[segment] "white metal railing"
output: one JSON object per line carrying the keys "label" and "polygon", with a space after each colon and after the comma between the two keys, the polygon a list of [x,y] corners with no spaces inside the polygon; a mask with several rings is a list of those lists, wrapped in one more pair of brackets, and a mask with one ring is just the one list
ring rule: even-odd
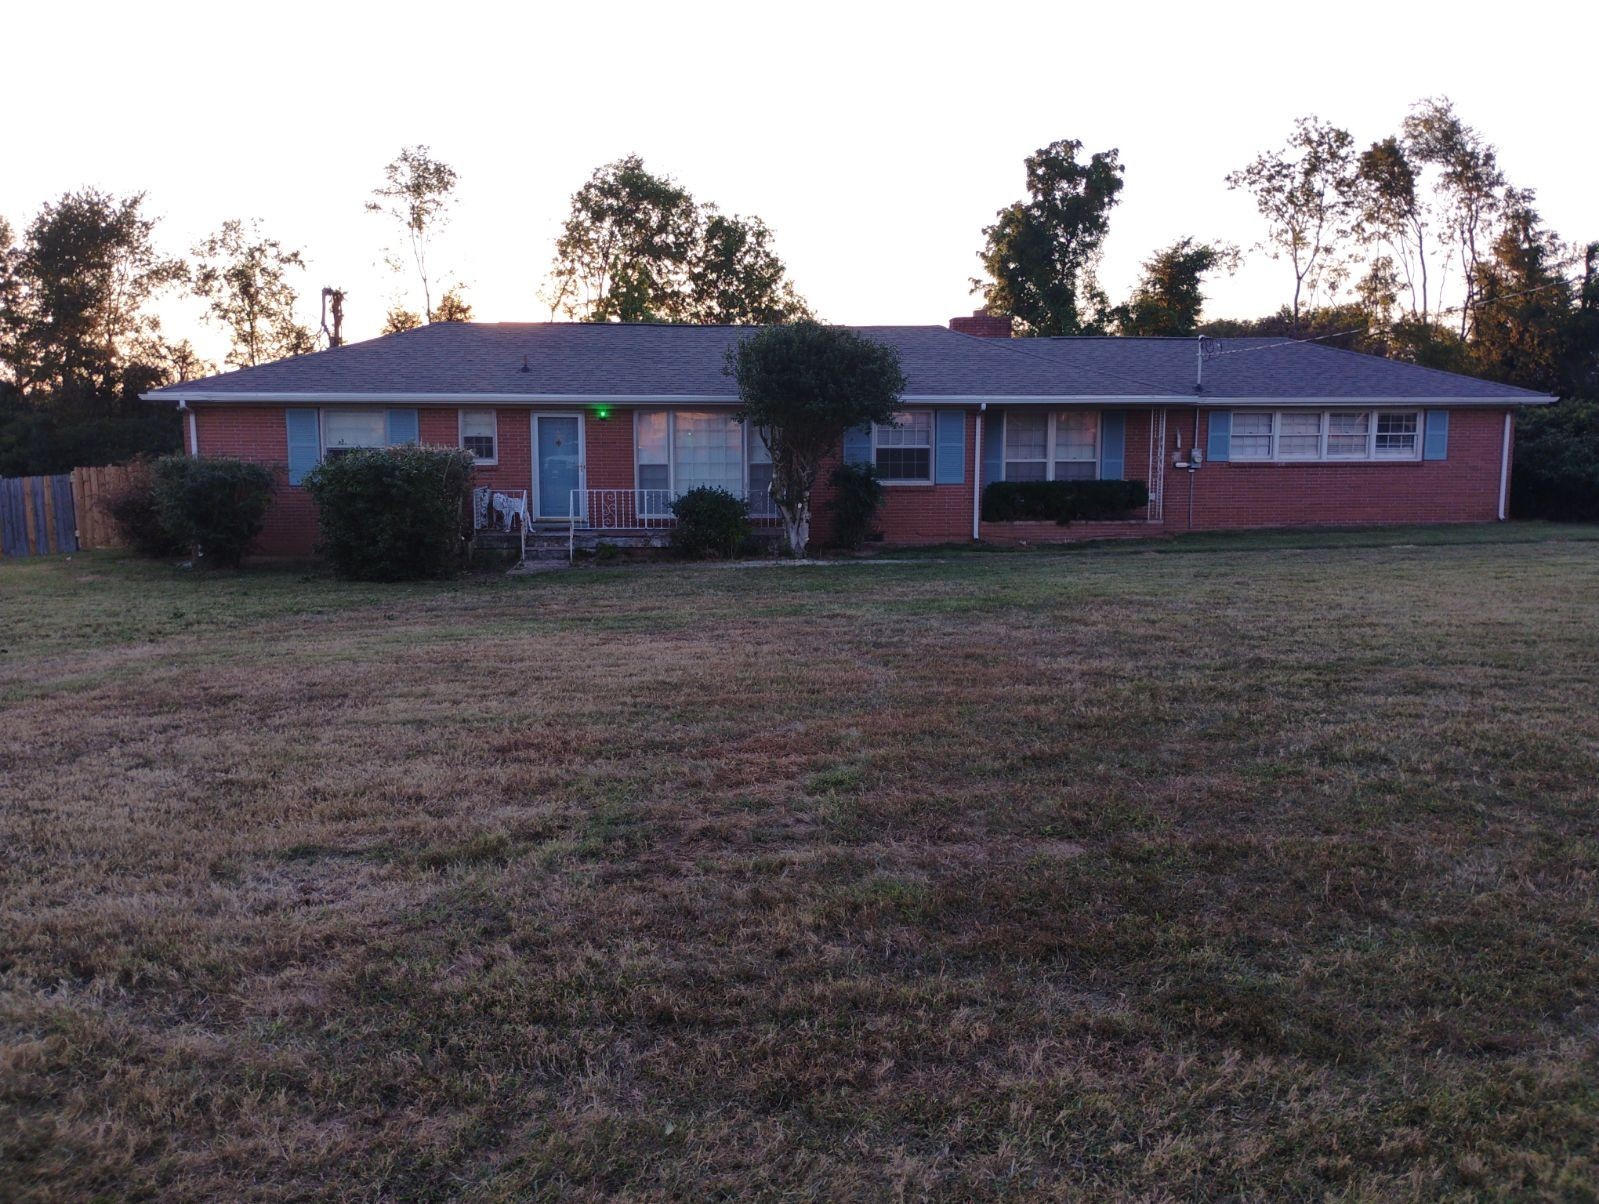
{"label": "white metal railing", "polygon": [[[569,559],[575,557],[576,535],[579,530],[626,532],[670,529],[677,523],[671,505],[681,491],[666,489],[576,489],[571,491],[569,527]],[[763,492],[756,496],[744,496],[751,522],[762,525],[778,522],[780,516],[769,495]]]}

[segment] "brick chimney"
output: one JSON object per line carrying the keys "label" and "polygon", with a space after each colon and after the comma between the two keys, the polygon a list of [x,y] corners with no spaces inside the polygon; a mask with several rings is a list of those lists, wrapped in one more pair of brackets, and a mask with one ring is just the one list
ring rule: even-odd
{"label": "brick chimney", "polygon": [[952,331],[978,337],[1001,338],[1008,338],[1012,336],[1012,318],[1008,315],[993,315],[982,309],[977,309],[972,315],[955,317],[950,320],[949,326]]}

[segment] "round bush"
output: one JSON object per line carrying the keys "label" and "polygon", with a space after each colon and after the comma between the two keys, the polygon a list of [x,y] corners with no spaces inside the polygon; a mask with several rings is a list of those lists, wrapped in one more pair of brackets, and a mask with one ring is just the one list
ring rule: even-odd
{"label": "round bush", "polygon": [[835,468],[830,477],[834,492],[831,502],[835,542],[842,548],[858,550],[872,533],[874,524],[884,496],[884,489],[873,464],[842,463]]}
{"label": "round bush", "polygon": [[211,567],[236,567],[262,529],[274,482],[272,472],[263,465],[230,458],[174,455],[157,460],[151,468],[155,509],[165,530],[179,544],[194,549],[196,562]]}
{"label": "round bush", "polygon": [[111,521],[123,543],[138,555],[150,558],[163,558],[177,556],[185,550],[182,542],[174,537],[162,521],[155,494],[155,485],[151,461],[146,457],[128,464],[128,476],[122,485],[110,491],[100,499],[99,505]]}
{"label": "round bush", "polygon": [[673,502],[672,509],[677,521],[672,534],[673,547],[686,555],[696,557],[715,555],[732,557],[750,535],[746,502],[723,489],[705,486],[686,491]]}
{"label": "round bush", "polygon": [[303,481],[319,510],[320,548],[338,575],[355,579],[379,581],[447,577],[462,569],[467,554],[473,469],[471,454],[456,448],[411,446],[353,450],[319,465]]}

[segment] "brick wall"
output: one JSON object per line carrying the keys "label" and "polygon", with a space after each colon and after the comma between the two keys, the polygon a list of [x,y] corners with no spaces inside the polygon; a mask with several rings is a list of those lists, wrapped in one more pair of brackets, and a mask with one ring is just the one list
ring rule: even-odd
{"label": "brick wall", "polygon": [[[899,544],[945,543],[970,539],[972,530],[975,447],[977,411],[971,410],[965,416],[965,459],[962,483],[957,485],[886,485],[884,503],[877,522],[886,543]],[[841,455],[823,464],[813,502],[813,544],[824,545],[831,539],[833,526],[830,505],[834,492],[829,482],[832,471],[841,460]]]}
{"label": "brick wall", "polygon": [[273,469],[276,482],[273,498],[266,515],[263,531],[253,552],[270,556],[303,556],[313,552],[318,527],[314,505],[303,489],[287,485],[287,430],[283,407],[246,406],[218,407],[198,405],[193,407],[200,454],[211,456],[230,456],[262,463]]}
{"label": "brick wall", "polygon": [[[1501,409],[1457,409],[1451,411],[1446,459],[1434,461],[1319,463],[1207,463],[1194,474],[1193,529],[1212,529],[1304,525],[1340,525],[1495,521],[1497,514],[1505,411]],[[1167,468],[1165,528],[1188,529],[1188,472]],[[1200,418],[1200,447],[1207,445],[1208,410]],[[1187,441],[1192,439],[1193,412],[1182,415]]]}
{"label": "brick wall", "polygon": [[[1057,525],[1044,523],[982,524],[983,539],[1049,541],[1170,533],[1189,529],[1189,488],[1193,490],[1192,529],[1490,521],[1497,517],[1504,409],[1452,410],[1447,460],[1386,463],[1208,463],[1195,474],[1169,467],[1178,432],[1191,447],[1196,414],[1186,407],[1167,411],[1164,521]],[[282,407],[195,405],[200,452],[256,460],[274,468],[279,482],[257,550],[263,555],[304,555],[313,551],[316,537],[316,512],[305,490],[287,484],[287,436]],[[879,524],[888,543],[917,544],[961,541],[970,539],[979,414],[975,408],[966,413],[964,479],[960,485],[888,486]],[[633,414],[619,407],[602,421],[591,408],[584,411],[585,461],[589,488],[634,488]],[[509,489],[532,489],[531,413],[526,407],[497,409],[498,463],[478,467],[479,482]],[[1148,476],[1151,411],[1127,411],[1125,473],[1132,480]],[[423,442],[454,447],[458,442],[458,410],[452,406],[420,410]],[[831,538],[829,475],[837,458],[824,465],[814,500],[813,537],[819,545]],[[1205,446],[1209,411],[1200,411],[1200,446]]]}
{"label": "brick wall", "polygon": [[[982,523],[981,539],[999,542],[1040,542],[1146,536],[1153,532],[1147,520],[1147,508],[1140,508],[1125,521],[1106,523],[1074,523],[1065,527],[1049,522]],[[1125,410],[1124,465],[1123,478],[1148,482],[1149,472],[1152,410]]]}
{"label": "brick wall", "polygon": [[613,409],[609,418],[601,419],[591,410],[585,413],[584,432],[584,461],[586,468],[586,487],[593,489],[635,489],[634,452],[634,412],[626,409]]}

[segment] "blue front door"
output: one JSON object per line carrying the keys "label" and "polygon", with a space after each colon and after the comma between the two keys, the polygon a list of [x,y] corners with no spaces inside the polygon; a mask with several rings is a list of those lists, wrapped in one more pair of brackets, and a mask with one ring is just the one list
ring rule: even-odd
{"label": "blue front door", "polygon": [[580,418],[569,415],[535,415],[535,455],[538,472],[538,513],[541,518],[565,518],[571,515],[572,492],[580,487]]}

